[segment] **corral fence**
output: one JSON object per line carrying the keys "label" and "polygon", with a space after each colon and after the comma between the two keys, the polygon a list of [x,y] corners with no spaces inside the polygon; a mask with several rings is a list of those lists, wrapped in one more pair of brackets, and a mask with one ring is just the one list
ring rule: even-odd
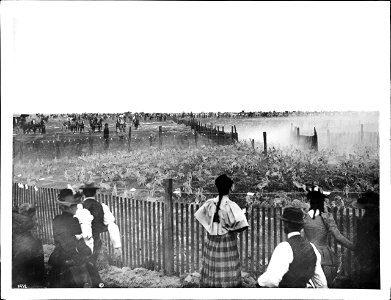
{"label": "corral fence", "polygon": [[[120,229],[123,253],[122,266],[127,266],[131,268],[142,267],[154,270],[162,270],[167,274],[175,274],[180,275],[200,270],[202,262],[203,242],[207,234],[203,227],[195,220],[194,214],[201,204],[181,202],[173,199],[172,186],[172,180],[165,180],[164,200],[154,201],[148,201],[144,199],[127,198],[98,193],[97,200],[108,205],[113,214]],[[238,234],[238,244],[242,269],[255,277],[264,272],[267,266],[273,251],[277,244],[285,240],[282,221],[278,218],[282,215],[282,208],[266,207],[253,207],[247,213],[248,217],[249,229]],[[38,222],[37,234],[44,244],[53,244],[52,219],[60,213],[56,200],[59,190],[52,188],[40,188],[26,187],[20,188],[16,182],[13,186],[13,205],[17,206],[23,203],[32,203],[36,205]],[[335,208],[333,214],[340,231],[349,239],[353,240],[357,227],[357,219],[362,216],[362,211],[349,208]],[[342,261],[341,276],[348,276],[354,269],[354,257],[352,252],[337,245],[334,239],[330,237],[329,242]],[[113,251],[107,232],[103,234],[103,241],[107,245],[109,256]]]}
{"label": "corral fence", "polygon": [[223,125],[220,131],[220,126],[216,126],[203,124],[195,119],[194,118],[190,119],[179,119],[175,117],[171,117],[173,121],[179,124],[183,124],[190,127],[197,133],[208,138],[210,140],[215,141],[217,145],[225,145],[234,143],[238,141],[238,134],[236,130],[236,126],[231,126],[231,132],[225,132]]}
{"label": "corral fence", "polygon": [[205,136],[190,132],[165,132],[161,125],[156,133],[146,135],[136,134],[130,130],[125,134],[112,134],[106,140],[102,134],[87,134],[89,133],[75,135],[71,134],[58,136],[44,137],[37,139],[22,141],[13,139],[13,159],[50,159],[75,156],[88,155],[99,153],[128,150],[129,151],[146,149],[147,148],[165,149],[169,148],[180,149],[198,148],[204,145],[215,145],[216,143]]}
{"label": "corral fence", "polygon": [[295,144],[296,143],[300,146],[301,146],[318,151],[318,138],[316,130],[314,126],[314,134],[311,136],[301,135],[300,132],[300,128],[295,126],[293,130],[292,127],[292,123],[291,125],[291,139],[295,140]]}
{"label": "corral fence", "polygon": [[331,146],[335,146],[343,144],[348,144],[352,145],[359,144],[366,144],[377,145],[379,148],[379,135],[378,131],[364,131],[364,124],[360,124],[360,130],[355,131],[333,132],[327,127],[325,132],[317,132],[314,127],[314,136],[306,136],[300,135],[300,128],[296,126],[294,128],[291,122],[291,137],[296,140],[298,144],[302,143],[306,143],[314,149],[318,149],[318,137],[321,145]]}

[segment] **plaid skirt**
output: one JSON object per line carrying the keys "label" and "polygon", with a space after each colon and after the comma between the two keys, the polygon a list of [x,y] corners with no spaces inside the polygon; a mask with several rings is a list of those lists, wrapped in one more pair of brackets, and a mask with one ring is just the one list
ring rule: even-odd
{"label": "plaid skirt", "polygon": [[230,232],[221,236],[207,235],[204,247],[202,268],[201,273],[201,287],[221,287],[225,288],[230,287],[241,287],[241,268],[237,243],[236,233]]}

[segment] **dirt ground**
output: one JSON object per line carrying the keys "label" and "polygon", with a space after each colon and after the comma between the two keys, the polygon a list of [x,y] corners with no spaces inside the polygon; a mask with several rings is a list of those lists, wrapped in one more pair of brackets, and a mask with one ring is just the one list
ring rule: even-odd
{"label": "dirt ground", "polygon": [[[99,258],[97,263],[100,275],[106,288],[180,288],[185,287],[192,288],[199,287],[200,274],[198,273],[187,274],[181,277],[175,276],[166,276],[161,272],[148,270],[144,268],[139,268],[131,269],[128,267],[119,268],[108,264],[107,256],[104,255]],[[255,287],[256,281],[246,273],[242,272],[243,287]],[[54,245],[44,245],[45,264],[47,264],[50,255],[54,249]]]}
{"label": "dirt ground", "polygon": [[[127,267],[120,268],[109,265],[105,257],[100,257],[98,264],[99,272],[106,288],[175,288],[182,287],[181,278],[174,276],[164,276],[161,272],[153,271],[142,268],[131,269]],[[44,251],[45,264],[47,265],[50,255],[54,249],[54,245],[43,245]]]}

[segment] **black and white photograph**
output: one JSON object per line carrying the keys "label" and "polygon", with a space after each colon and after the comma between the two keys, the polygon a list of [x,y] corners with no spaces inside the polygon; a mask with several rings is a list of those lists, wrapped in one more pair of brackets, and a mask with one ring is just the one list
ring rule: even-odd
{"label": "black and white photograph", "polygon": [[359,2],[260,2],[26,1],[8,1],[2,7],[2,169],[1,235],[2,299],[126,298],[291,299],[352,299],[365,298],[386,299],[390,298],[389,241],[390,149],[390,3],[385,1]]}

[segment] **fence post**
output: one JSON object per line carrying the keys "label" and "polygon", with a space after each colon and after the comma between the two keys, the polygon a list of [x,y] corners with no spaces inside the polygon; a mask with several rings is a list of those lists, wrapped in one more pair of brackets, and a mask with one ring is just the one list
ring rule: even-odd
{"label": "fence post", "polygon": [[327,130],[327,144],[330,145],[330,132],[328,127]]}
{"label": "fence post", "polygon": [[312,141],[313,145],[312,143],[312,147],[313,147],[315,151],[318,151],[318,144],[317,133],[315,127],[314,128],[314,135]]}
{"label": "fence post", "polygon": [[265,132],[263,132],[263,136],[264,148],[264,154],[267,155],[267,133]]}
{"label": "fence post", "polygon": [[297,144],[301,143],[300,142],[300,131],[298,126],[296,129],[296,134]]}
{"label": "fence post", "polygon": [[159,149],[163,148],[162,147],[162,126],[159,126]]}
{"label": "fence post", "polygon": [[364,136],[363,128],[363,124],[361,124],[361,128],[360,141],[363,142],[363,134]]}
{"label": "fence post", "polygon": [[172,275],[174,272],[174,250],[173,227],[173,199],[172,195],[173,189],[172,179],[164,179],[165,192],[165,196],[164,203],[165,207],[164,226],[164,237],[163,235],[164,240],[163,242],[165,246],[164,249],[164,259],[165,257],[164,273],[167,275]]}
{"label": "fence post", "polygon": [[129,126],[128,141],[128,151],[130,151],[131,137],[131,130],[132,132],[131,126]]}

